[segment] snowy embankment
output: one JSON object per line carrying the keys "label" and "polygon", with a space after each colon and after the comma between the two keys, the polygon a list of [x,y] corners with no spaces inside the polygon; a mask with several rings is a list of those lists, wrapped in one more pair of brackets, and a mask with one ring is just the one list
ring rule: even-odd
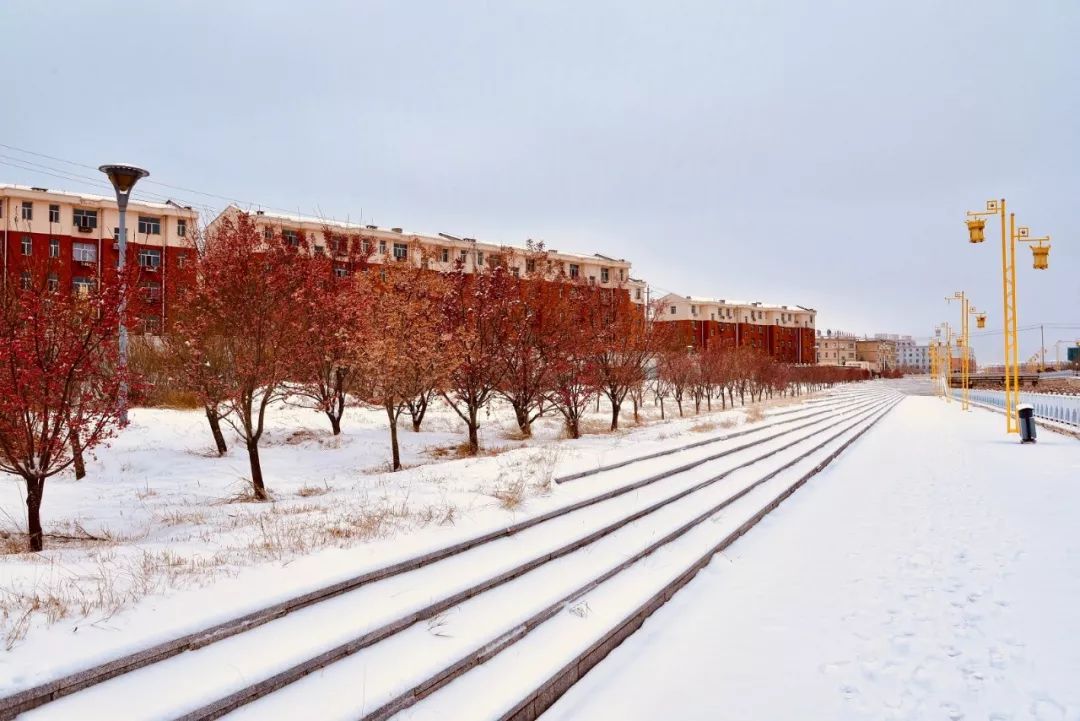
{"label": "snowy embankment", "polygon": [[[679,444],[746,422],[742,409],[674,420],[655,424],[660,412],[650,406],[642,415],[650,423],[636,427],[624,416],[628,430],[565,441],[556,419],[541,419],[531,440],[516,439],[511,414],[497,406],[482,426],[483,456],[450,461],[462,439],[462,425],[448,408],[437,406],[428,413],[422,433],[400,432],[405,471],[385,473],[388,437],[382,412],[354,409],[347,412],[341,437],[332,436],[322,416],[308,409],[275,407],[264,446],[263,467],[274,502],[261,504],[238,501],[247,486],[247,454],[234,446],[225,458],[215,457],[205,419],[200,412],[135,409],[130,427],[89,466],[86,480],[63,476],[50,481],[45,494],[46,552],[38,554],[9,553],[0,557],[0,626],[5,652],[0,658],[0,694],[221,621],[379,566],[506,525],[520,515],[540,512],[566,499],[550,492],[552,477]],[[0,508],[9,531],[24,526],[22,487],[11,481],[0,499]],[[610,419],[603,405],[586,426],[597,431]]]}
{"label": "snowy embankment", "polygon": [[999,415],[978,409],[968,413],[932,397],[909,397],[857,445],[759,526],[722,555],[544,715],[544,719],[904,719],[1080,719],[1080,544],[1075,527],[1080,508],[1080,444],[1071,438],[1046,431],[1033,446],[1003,435]]}

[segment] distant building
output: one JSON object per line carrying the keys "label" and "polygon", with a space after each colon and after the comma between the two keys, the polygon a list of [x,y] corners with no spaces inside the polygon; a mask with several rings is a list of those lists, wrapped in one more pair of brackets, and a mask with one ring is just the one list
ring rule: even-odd
{"label": "distant building", "polygon": [[885,338],[876,338],[872,339],[856,340],[856,352],[858,360],[868,363],[872,372],[877,373],[882,373],[896,369],[898,365],[897,360],[897,341]]}
{"label": "distant building", "polygon": [[713,347],[749,347],[761,349],[780,361],[797,364],[811,364],[815,362],[814,345],[816,310],[796,305],[773,305],[763,303],[669,294],[659,300],[660,307],[656,317],[658,322],[675,323],[684,336],[686,344],[701,349]]}
{"label": "distant building", "polygon": [[886,340],[895,343],[897,367],[911,372],[924,373],[930,373],[930,350],[928,345],[919,345],[910,335],[882,334],[876,334],[874,339]]}
{"label": "distant building", "polygon": [[824,335],[818,335],[816,356],[818,365],[834,365],[841,366],[856,365],[858,361],[856,346],[857,339],[855,335],[841,332],[834,332],[830,330]]}
{"label": "distant building", "polygon": [[[248,214],[267,238],[279,236],[287,243],[297,243],[301,235],[311,243],[313,252],[329,254],[342,274],[348,272],[341,248],[347,245],[347,236],[360,236],[364,244],[371,244],[368,262],[377,264],[403,262],[417,264],[421,262],[417,249],[425,254],[428,267],[434,270],[446,272],[460,268],[470,274],[478,269],[503,264],[516,275],[527,275],[538,270],[530,267],[525,248],[494,243],[442,233],[437,234],[408,232],[399,227],[388,228],[329,220],[314,217],[255,210]],[[642,305],[646,302],[644,281],[631,277],[631,262],[598,254],[586,255],[545,248],[544,254],[549,270],[598,288],[617,289],[626,292],[633,303]],[[208,226],[211,232],[226,218],[247,212],[231,204]]]}
{"label": "distant building", "polygon": [[[29,287],[37,282],[52,290],[76,293],[87,292],[99,283],[115,279],[118,264],[119,214],[116,198],[0,183],[0,233],[3,239],[1,264],[4,283]],[[198,217],[194,209],[172,202],[154,203],[131,200],[127,212],[127,260],[138,266],[137,291],[129,306],[132,332],[158,333],[170,315],[178,298],[178,290],[190,281],[195,255],[194,235]]]}

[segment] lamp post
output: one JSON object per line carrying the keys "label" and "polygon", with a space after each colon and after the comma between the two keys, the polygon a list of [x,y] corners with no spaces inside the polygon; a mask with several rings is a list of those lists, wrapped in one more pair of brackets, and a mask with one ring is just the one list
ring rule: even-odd
{"label": "lamp post", "polygon": [[960,335],[957,346],[960,353],[961,365],[962,409],[966,411],[970,409],[969,393],[970,385],[970,317],[975,316],[985,325],[985,314],[979,314],[977,310],[970,305],[970,300],[963,291],[957,291],[950,297],[946,297],[946,303],[957,299],[961,305],[961,316]]}
{"label": "lamp post", "polygon": [[952,343],[953,335],[952,330],[948,322],[944,322],[935,329],[935,335],[943,338],[938,344],[938,358],[937,367],[941,377],[942,394],[946,402],[951,402],[951,377]]}
{"label": "lamp post", "polygon": [[[116,193],[119,214],[118,261],[119,276],[121,285],[121,297],[119,311],[119,354],[118,365],[121,372],[125,371],[127,366],[128,338],[126,323],[126,286],[127,282],[126,263],[126,210],[131,191],[138,180],[149,175],[148,171],[134,166],[118,164],[100,166],[99,170],[107,175]],[[120,421],[126,425],[128,419],[128,388],[126,380],[122,380],[119,395]]]}
{"label": "lamp post", "polygon": [[1007,433],[1020,433],[1016,410],[1019,399],[1019,373],[1016,286],[1016,241],[1036,243],[1032,247],[1034,269],[1044,269],[1048,268],[1049,236],[1031,238],[1027,226],[1016,227],[1015,214],[1010,214],[1006,225],[1006,199],[986,201],[986,211],[966,211],[969,243],[978,244],[985,240],[985,218],[996,215],[1000,219],[1001,231],[1004,344],[1004,368],[1006,427]]}

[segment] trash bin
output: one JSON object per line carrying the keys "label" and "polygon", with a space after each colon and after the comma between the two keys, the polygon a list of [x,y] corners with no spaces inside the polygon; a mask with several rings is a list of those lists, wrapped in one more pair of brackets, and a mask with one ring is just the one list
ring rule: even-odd
{"label": "trash bin", "polygon": [[1019,426],[1021,439],[1021,443],[1036,443],[1036,427],[1033,413],[1035,408],[1030,404],[1025,403],[1017,405],[1017,411],[1019,418]]}

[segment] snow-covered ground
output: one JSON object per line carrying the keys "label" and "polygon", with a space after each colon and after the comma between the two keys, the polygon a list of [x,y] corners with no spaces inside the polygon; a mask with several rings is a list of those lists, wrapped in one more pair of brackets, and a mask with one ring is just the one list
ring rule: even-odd
{"label": "snow-covered ground", "polygon": [[[404,472],[386,473],[388,435],[382,411],[348,410],[340,437],[333,437],[322,414],[291,407],[275,407],[263,446],[262,465],[274,502],[261,504],[238,501],[248,485],[246,452],[234,446],[224,459],[213,454],[205,419],[200,412],[134,409],[130,427],[88,464],[88,478],[77,482],[70,474],[49,480],[42,511],[48,536],[44,554],[21,553],[10,535],[0,563],[0,694],[180,635],[389,563],[480,534],[559,504],[577,491],[552,492],[551,478],[684,443],[747,422],[742,409],[672,420],[658,424],[659,411],[650,404],[639,427],[625,414],[618,434],[597,433],[575,441],[562,440],[558,419],[541,419],[530,441],[518,440],[508,408],[495,406],[480,430],[485,456],[454,460],[455,449],[464,439],[464,427],[448,407],[430,409],[421,434],[401,428]],[[0,517],[9,532],[25,527],[22,485],[7,479],[0,494]],[[601,431],[610,419],[604,405],[584,423],[587,430]],[[764,406],[778,408],[794,401],[784,399]]]}
{"label": "snow-covered ground", "polygon": [[723,554],[549,710],[544,720],[579,719],[907,719],[1080,720],[1080,501],[1080,442],[1042,429],[1036,445],[1022,445],[1002,432],[1000,415],[979,409],[965,413],[933,396],[909,396],[846,454]]}

